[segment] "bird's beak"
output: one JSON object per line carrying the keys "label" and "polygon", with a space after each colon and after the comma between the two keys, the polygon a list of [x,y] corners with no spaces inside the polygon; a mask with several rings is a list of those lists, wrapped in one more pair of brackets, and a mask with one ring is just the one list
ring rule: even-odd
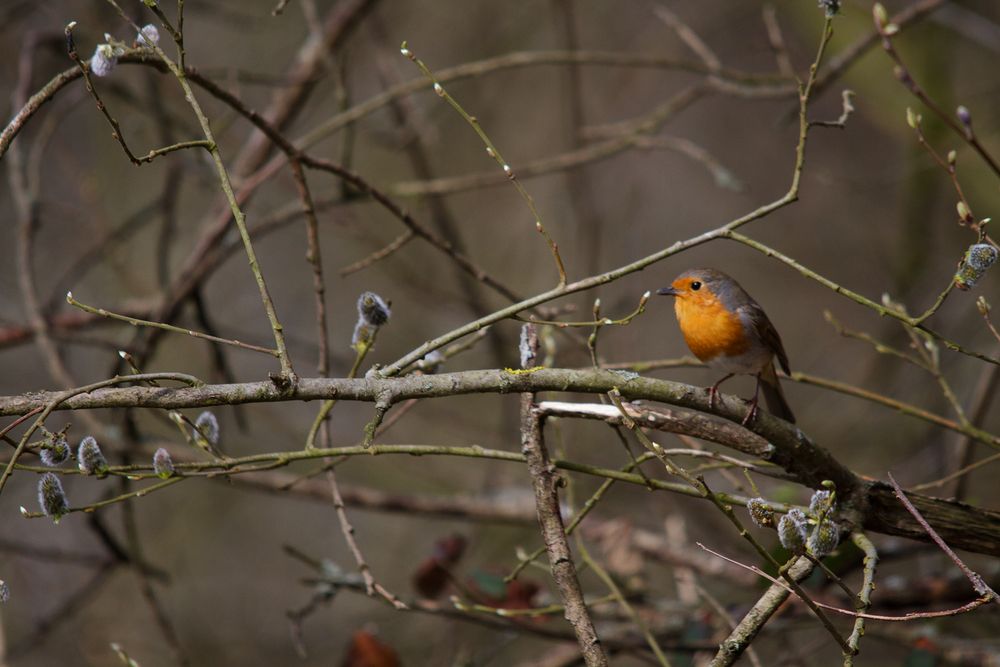
{"label": "bird's beak", "polygon": [[661,295],[674,296],[678,296],[679,292],[675,288],[671,287],[665,287],[657,290],[657,294]]}

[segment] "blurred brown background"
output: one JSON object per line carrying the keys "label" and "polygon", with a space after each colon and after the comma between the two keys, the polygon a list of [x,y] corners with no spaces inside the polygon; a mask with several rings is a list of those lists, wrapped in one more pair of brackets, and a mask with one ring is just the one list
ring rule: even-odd
{"label": "blurred brown background", "polygon": [[[477,665],[508,665],[550,649],[551,644],[436,617],[396,613],[383,604],[346,591],[303,623],[308,659],[297,659],[284,614],[309,600],[308,570],[282,552],[283,544],[354,569],[330,504],[248,491],[219,479],[190,482],[133,503],[147,559],[172,577],[157,590],[193,665],[336,665],[352,632],[368,624],[411,665],[447,665],[466,655]],[[812,131],[799,202],[743,230],[841,284],[877,300],[885,292],[919,312],[946,286],[971,236],[955,224],[953,188],[904,123],[907,105],[923,112],[927,136],[942,152],[957,148],[962,187],[979,217],[994,214],[998,182],[979,160],[895,81],[889,58],[876,45],[822,92],[809,113],[815,119],[840,116],[842,88],[858,93],[847,128]],[[25,154],[44,140],[35,264],[39,294],[58,313],[71,310],[60,298],[69,287],[82,302],[112,308],[160,296],[159,258],[174,278],[218,201],[218,182],[203,154],[187,151],[136,169],[127,161],[79,80],[42,111],[16,140]],[[794,95],[757,99],[710,93],[666,121],[656,135],[686,139],[710,153],[734,180],[722,188],[705,165],[675,151],[635,149],[523,181],[562,252],[571,280],[619,266],[744,214],[784,193],[790,181],[796,132]],[[437,0],[419,3],[384,0],[373,4],[335,53],[287,136],[299,137],[337,112],[337,71],[352,106],[420,73],[398,50],[402,40],[434,70],[516,51],[568,48],[698,59],[654,13],[655,2]],[[83,515],[59,523],[20,520],[17,505],[35,508],[35,476],[18,473],[2,496],[0,571],[13,595],[0,611],[11,666],[115,664],[107,643],[119,642],[145,667],[174,664],[131,570],[117,569],[50,627],[43,625],[91,579],[95,565],[28,556],[14,544],[99,555],[104,552]],[[713,242],[566,302],[577,306],[573,319],[587,319],[595,296],[609,317],[628,313],[644,290],[659,288],[685,268],[708,265],[729,271],[765,307],[784,339],[793,369],[866,387],[947,415],[949,408],[929,375],[837,334],[822,312],[895,345],[906,345],[899,328],[778,263],[735,243]],[[345,375],[354,356],[349,347],[358,293],[372,289],[392,301],[393,314],[368,362],[388,363],[424,342],[506,302],[464,279],[442,255],[416,240],[369,269],[341,278],[336,271],[385,245],[405,230],[381,208],[363,200],[323,211],[321,221],[335,375]],[[446,85],[477,118],[514,168],[582,145],[574,132],[643,116],[704,75],[656,68],[538,65],[502,70]],[[946,109],[967,105],[982,143],[996,152],[1000,93],[1000,15],[994,2],[952,2],[903,32],[896,42],[915,77]],[[874,404],[785,381],[801,427],[854,470],[881,478],[890,469],[905,485],[931,480],[954,468],[957,437]],[[266,108],[309,30],[298,0],[273,18],[274,1],[216,2],[187,2],[187,61],[257,109]],[[428,88],[403,100],[410,127],[402,128],[388,106],[315,146],[312,153],[342,162],[348,141],[350,167],[387,192],[420,177],[407,151],[420,142],[433,178],[497,171],[474,132]],[[418,220],[460,241],[477,264],[521,294],[531,295],[554,285],[552,261],[521,198],[503,183],[444,197],[397,197]],[[510,569],[516,545],[532,550],[541,542],[534,524],[499,525],[352,509],[357,536],[378,578],[392,590],[411,597],[410,575],[438,539],[457,530],[470,540],[460,571]],[[75,19],[80,53],[88,55],[106,32],[129,42],[133,32],[100,0],[3,1],[0,88],[11,98],[22,41],[33,31],[54,36],[36,52],[32,91],[71,64],[61,45],[62,27]],[[430,494],[529,493],[527,474],[520,466],[499,462],[381,457],[351,460],[338,470],[343,484]],[[383,440],[394,443],[472,444],[518,450],[515,395],[424,401]],[[295,223],[257,240],[256,248],[301,375],[313,376],[316,352],[312,287],[302,223]],[[136,153],[160,145],[159,122],[169,116],[178,138],[196,138],[196,124],[174,80],[148,68],[124,65],[96,83]],[[758,2],[709,1],[667,5],[714,50],[726,68],[764,74],[776,71]],[[687,519],[688,536],[753,560],[722,520],[698,503],[637,488],[615,487],[597,512],[660,533],[667,515]],[[276,404],[239,408],[218,410],[226,453],[299,449],[318,405]],[[205,304],[221,335],[267,345],[271,334],[240,250],[203,285]],[[599,350],[608,363],[686,355],[669,304],[654,297],[646,313],[627,327],[603,330]],[[79,384],[107,377],[133,330],[108,324],[63,336],[58,345]],[[955,293],[931,322],[934,328],[974,350],[992,354],[996,344],[973,303],[978,294],[997,302],[997,280],[990,274],[975,293]],[[803,75],[815,51],[823,16],[811,0],[773,2],[796,72]],[[12,394],[57,387],[38,348],[27,341],[0,349],[0,392]],[[17,276],[15,209],[6,178],[0,205],[5,232],[0,277],[1,326],[26,323]],[[600,424],[566,424],[561,437],[568,457],[616,468],[624,452]],[[143,369],[185,371],[216,382],[207,344],[169,335]],[[515,366],[517,322],[497,324],[486,341],[446,369]],[[229,159],[247,142],[249,126],[204,93],[198,93]],[[833,56],[871,30],[870,3],[847,1],[834,27]],[[265,186],[246,208],[250,224],[296,201],[288,170]],[[983,365],[945,350],[942,365],[960,400],[968,404]],[[332,420],[334,444],[356,443],[371,406],[342,404]],[[263,356],[225,350],[238,380],[260,379],[273,368]],[[181,171],[176,228],[164,234],[161,197],[172,165]],[[901,664],[909,647],[872,638],[858,664]],[[799,619],[802,635],[823,647],[800,664],[839,664],[838,654],[812,619]],[[943,624],[944,632],[975,638],[997,633],[995,615]],[[997,500],[990,467],[972,476],[968,501],[993,508]],[[73,479],[65,484],[73,504],[97,499],[105,488],[93,479]],[[557,336],[556,365],[587,365],[586,351]],[[701,368],[657,371],[657,375],[702,386],[718,378]],[[152,443],[172,435],[162,421],[141,414],[142,437]],[[338,196],[342,184],[324,174],[309,175],[316,197]],[[903,564],[908,575],[947,569],[934,555]],[[669,566],[649,564],[649,586],[672,590]],[[85,250],[100,249],[69,285],[60,278]],[[750,598],[730,594],[724,582],[709,582],[736,613]],[[121,419],[99,413],[114,452]],[[131,218],[135,231],[117,243],[103,240]],[[583,477],[575,485],[578,503],[599,483]],[[121,533],[118,507],[104,514],[112,532]],[[743,378],[726,389],[747,396],[753,385]],[[142,24],[152,18],[128,1],[125,9]],[[801,503],[805,490],[768,488]],[[759,642],[765,655],[777,645],[772,634]],[[337,3],[316,1],[320,17]],[[189,306],[180,321],[195,327]],[[74,419],[73,443],[85,426]],[[582,102],[573,102],[575,74]]]}

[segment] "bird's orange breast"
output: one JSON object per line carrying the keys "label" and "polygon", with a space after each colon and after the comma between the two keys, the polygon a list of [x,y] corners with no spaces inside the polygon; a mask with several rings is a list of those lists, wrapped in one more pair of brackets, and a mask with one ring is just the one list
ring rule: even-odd
{"label": "bird's orange breast", "polygon": [[724,308],[714,296],[707,298],[692,299],[688,298],[677,298],[675,302],[675,311],[683,336],[692,353],[702,361],[708,361],[718,356],[736,356],[746,353],[750,346],[750,341],[738,316]]}

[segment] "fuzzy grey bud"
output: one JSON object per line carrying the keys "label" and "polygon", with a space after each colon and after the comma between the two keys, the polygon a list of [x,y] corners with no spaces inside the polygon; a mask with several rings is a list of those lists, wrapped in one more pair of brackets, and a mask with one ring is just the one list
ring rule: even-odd
{"label": "fuzzy grey bud", "polygon": [[161,447],[154,452],[153,463],[154,473],[159,477],[165,479],[171,477],[176,472],[170,455],[167,450]]}
{"label": "fuzzy grey bud", "polygon": [[0,603],[5,603],[9,600],[10,596],[10,590],[8,584],[4,580],[0,580]]}
{"label": "fuzzy grey bud", "polygon": [[375,293],[369,291],[361,294],[358,300],[357,305],[359,320],[363,320],[367,324],[376,328],[385,324],[389,319],[391,315],[391,311],[389,306],[385,300]]}
{"label": "fuzzy grey bud", "polygon": [[840,530],[838,525],[832,521],[827,520],[819,524],[809,537],[807,545],[808,551],[818,558],[821,558],[833,552],[837,547],[839,543],[839,536]]}
{"label": "fuzzy grey bud", "polygon": [[196,438],[199,436],[203,437],[210,445],[214,446],[218,445],[220,436],[220,429],[218,421],[214,414],[209,411],[203,411],[197,418],[195,422],[195,426],[198,432],[195,434]]}
{"label": "fuzzy grey bud", "polygon": [[357,300],[358,317],[352,337],[352,347],[359,351],[373,343],[377,330],[389,320],[391,313],[388,303],[379,296],[373,292],[363,292]]}
{"label": "fuzzy grey bud", "polygon": [[114,48],[109,44],[99,44],[96,48],[89,62],[91,72],[98,77],[104,77],[109,76],[117,64],[118,58]]}
{"label": "fuzzy grey bud", "polygon": [[81,472],[86,475],[95,474],[99,476],[106,475],[108,468],[108,464],[96,440],[93,436],[87,436],[80,441],[77,454],[78,467]]}
{"label": "fuzzy grey bud", "polygon": [[781,518],[778,524],[778,534],[780,542],[784,548],[793,553],[800,553],[804,550],[807,537],[807,522],[805,514],[800,510],[796,508],[791,510]]}
{"label": "fuzzy grey bud", "polygon": [[54,522],[58,523],[59,519],[68,512],[68,502],[59,477],[52,473],[46,473],[39,479],[38,490],[38,499],[41,510],[44,514],[53,518]]}
{"label": "fuzzy grey bud", "polygon": [[825,11],[826,17],[831,18],[840,12],[840,0],[818,0],[818,6]]}
{"label": "fuzzy grey bud", "polygon": [[832,509],[832,492],[827,490],[817,490],[811,498],[808,510],[809,515],[816,517]]}
{"label": "fuzzy grey bud", "polygon": [[69,458],[71,452],[68,442],[63,434],[50,434],[45,440],[39,452],[39,457],[44,465],[51,467],[58,466]]}
{"label": "fuzzy grey bud", "polygon": [[137,35],[136,40],[136,45],[142,47],[152,47],[158,45],[160,37],[159,32],[156,26],[152,24],[146,24]]}
{"label": "fuzzy grey bud", "polygon": [[373,340],[376,328],[371,326],[362,319],[358,319],[352,337],[352,346],[356,348],[360,346],[370,344]]}
{"label": "fuzzy grey bud", "polygon": [[961,265],[954,278],[955,284],[959,289],[966,290],[973,288],[983,275],[996,261],[999,253],[995,247],[987,243],[979,243],[969,247]]}
{"label": "fuzzy grey bud", "polygon": [[754,524],[760,527],[775,527],[774,515],[772,510],[768,507],[765,499],[758,497],[750,499],[747,504],[747,509]]}

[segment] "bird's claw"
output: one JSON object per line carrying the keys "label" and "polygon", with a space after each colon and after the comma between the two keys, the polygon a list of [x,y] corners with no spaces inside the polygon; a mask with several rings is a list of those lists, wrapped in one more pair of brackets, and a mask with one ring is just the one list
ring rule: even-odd
{"label": "bird's claw", "polygon": [[706,389],[708,394],[709,410],[714,410],[717,398],[718,392],[716,385]]}

